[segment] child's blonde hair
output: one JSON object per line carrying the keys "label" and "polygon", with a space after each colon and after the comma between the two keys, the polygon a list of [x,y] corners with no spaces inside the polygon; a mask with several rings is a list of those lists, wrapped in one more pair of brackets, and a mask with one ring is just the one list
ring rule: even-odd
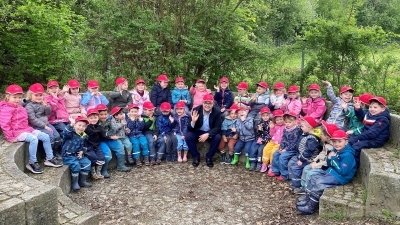
{"label": "child's blonde hair", "polygon": [[31,100],[32,98],[32,96],[33,92],[29,90],[28,90],[26,94],[25,100],[26,99],[27,100]]}
{"label": "child's blonde hair", "polygon": [[289,115],[285,115],[284,117],[284,121],[288,120],[289,121],[296,121],[296,117]]}
{"label": "child's blonde hair", "polygon": [[281,88],[279,89],[273,89],[273,93],[276,97],[276,91],[278,90],[282,90],[282,95],[285,94],[286,94],[286,88]]}

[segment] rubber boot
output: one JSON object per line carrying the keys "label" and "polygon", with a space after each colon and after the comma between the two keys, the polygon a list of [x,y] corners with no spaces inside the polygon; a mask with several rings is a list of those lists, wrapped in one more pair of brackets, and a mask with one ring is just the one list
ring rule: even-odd
{"label": "rubber boot", "polygon": [[228,158],[227,156],[226,159],[225,164],[231,164],[232,161],[234,156],[233,154],[229,154]]}
{"label": "rubber boot", "polygon": [[101,169],[100,174],[101,172],[101,175],[105,178],[110,178],[110,176],[107,171],[108,167],[108,163],[109,163],[107,160]]}
{"label": "rubber boot", "polygon": [[79,175],[79,173],[71,173],[72,185],[73,192],[74,191],[79,191],[80,189],[80,187],[78,183]]}
{"label": "rubber boot", "polygon": [[99,178],[100,179],[104,179],[104,177],[105,176],[101,175],[101,170],[103,166],[104,165],[96,165],[96,173]]}
{"label": "rubber boot", "polygon": [[121,157],[117,157],[117,171],[127,172],[132,170],[131,169],[131,168],[125,166],[125,157],[123,156],[119,156]]}
{"label": "rubber boot", "polygon": [[300,206],[296,205],[297,210],[302,213],[308,215],[309,215],[313,214],[316,210],[318,206],[318,200],[316,200],[312,198],[309,197],[309,199],[305,205],[304,206]]}
{"label": "rubber boot", "polygon": [[100,178],[96,172],[96,166],[92,166],[91,168],[91,172],[92,178],[98,180],[96,179],[100,179]]}
{"label": "rubber boot", "polygon": [[246,164],[245,168],[248,169],[251,167],[250,161],[248,156],[246,156]]}
{"label": "rubber boot", "polygon": [[86,181],[87,177],[88,177],[88,173],[86,172],[80,172],[79,177],[79,186],[84,187],[92,187],[92,184]]}
{"label": "rubber boot", "polygon": [[137,167],[142,167],[142,164],[140,158],[136,158],[135,160],[134,158],[134,161]]}
{"label": "rubber boot", "polygon": [[239,155],[235,154],[234,153],[234,158],[231,163],[231,165],[236,165],[238,163],[239,159]]}
{"label": "rubber boot", "polygon": [[298,198],[298,203],[297,201],[296,206],[305,206],[309,200],[309,196],[307,193],[306,196],[305,194],[303,198],[303,196]]}
{"label": "rubber boot", "polygon": [[150,166],[150,163],[149,156],[144,156],[144,162],[146,166]]}
{"label": "rubber boot", "polygon": [[134,160],[132,154],[128,154],[128,163],[132,165],[133,163],[134,165]]}
{"label": "rubber boot", "polygon": [[226,152],[221,152],[221,159],[220,163],[223,164],[225,163],[226,159]]}

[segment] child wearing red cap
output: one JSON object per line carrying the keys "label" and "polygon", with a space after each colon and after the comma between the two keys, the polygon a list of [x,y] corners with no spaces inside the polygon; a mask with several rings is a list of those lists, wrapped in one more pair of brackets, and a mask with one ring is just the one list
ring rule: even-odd
{"label": "child wearing red cap", "polygon": [[137,79],[135,82],[135,88],[130,91],[130,94],[131,92],[133,102],[131,103],[137,104],[139,107],[139,114],[141,115],[143,112],[143,106],[144,102],[149,101],[150,101],[149,91],[147,91],[147,89],[145,81],[142,79]]}
{"label": "child wearing red cap", "polygon": [[268,84],[265,82],[260,82],[255,85],[257,85],[256,94],[252,95],[251,99],[249,103],[251,110],[248,116],[254,118],[258,122],[260,119],[259,110],[262,108],[269,105],[270,100],[269,102],[270,97],[269,93]]}
{"label": "child wearing red cap", "polygon": [[156,122],[156,127],[158,134],[157,140],[159,149],[158,155],[156,163],[160,165],[162,158],[162,154],[166,153],[166,161],[168,162],[177,161],[177,151],[176,153],[177,145],[177,140],[174,134],[173,130],[175,126],[175,120],[171,113],[171,106],[168,102],[164,102],[160,105],[161,115],[157,117]]}
{"label": "child wearing red cap", "polygon": [[46,154],[46,160],[44,164],[47,166],[57,167],[61,167],[63,164],[54,158],[50,142],[50,139],[48,135],[35,129],[28,125],[28,115],[26,110],[20,105],[23,95],[23,91],[21,87],[15,84],[7,87],[5,99],[0,102],[0,126],[7,141],[12,142],[29,142],[29,162],[26,166],[27,169],[36,174],[39,173],[44,173],[37,161],[36,155],[37,155],[38,140],[41,140]]}
{"label": "child wearing red cap", "polygon": [[[221,155],[221,164],[231,164],[233,157],[234,151],[234,147],[238,139],[238,135],[236,132],[232,132],[232,128],[236,126],[238,115],[237,110],[238,112],[239,107],[237,105],[233,105],[226,111],[230,113],[229,114],[229,115],[225,117],[221,127],[221,132],[222,136],[218,149],[220,151]],[[229,152],[229,156],[227,157],[226,158],[225,146],[227,142]]]}
{"label": "child wearing red cap", "polygon": [[[151,165],[156,165],[157,154],[156,149],[156,145],[158,134],[156,127],[156,119],[154,115],[154,111],[155,107],[150,101],[147,101],[143,103],[143,114],[140,116],[143,118],[144,124],[143,132],[147,140],[149,148],[150,156],[150,161]],[[161,160],[162,156],[162,154],[160,158]]]}
{"label": "child wearing red cap", "polygon": [[328,168],[318,174],[314,174],[306,184],[306,194],[305,200],[296,203],[296,207],[299,212],[309,215],[314,213],[318,206],[320,197],[321,197],[325,189],[341,185],[344,185],[350,182],[354,176],[357,170],[354,154],[354,151],[348,143],[347,136],[345,132],[341,130],[335,130],[333,133],[331,138],[334,148],[328,155],[326,160]]}
{"label": "child wearing red cap", "polygon": [[86,111],[85,107],[80,104],[82,97],[79,93],[80,89],[80,84],[77,80],[73,79],[72,79],[63,87],[62,92],[64,98],[65,104],[66,109],[69,115],[73,117],[74,119],[78,117],[78,116],[82,116],[85,117],[86,115]]}
{"label": "child wearing red cap", "polygon": [[247,91],[248,89],[248,84],[245,82],[240,82],[237,86],[238,93],[237,96],[235,96],[234,100],[234,104],[238,105],[240,107],[244,107],[248,110],[252,109],[250,107],[250,105],[251,97]]}
{"label": "child wearing red cap", "polygon": [[[349,120],[349,130],[345,132],[350,136],[357,136],[360,134],[364,131],[364,126],[363,119],[360,120],[356,115],[354,110],[348,109],[348,104],[342,101],[341,105],[344,111],[345,111],[345,115]],[[364,112],[368,112],[368,109],[366,108],[369,104],[369,100],[374,97],[373,95],[368,93],[363,93],[365,94],[360,95],[360,97],[353,97],[354,105],[360,105],[360,106]]]}
{"label": "child wearing red cap", "polygon": [[114,136],[114,135],[118,137],[118,142],[119,142],[124,146],[126,151],[128,155],[128,161],[129,165],[134,163],[132,153],[132,144],[129,139],[126,135],[129,134],[129,130],[126,126],[127,124],[125,119],[125,115],[122,108],[121,108],[117,106],[111,110],[111,117],[112,115],[111,122],[111,127],[110,136]]}
{"label": "child wearing red cap", "polygon": [[216,90],[214,97],[214,101],[215,100],[217,104],[216,105],[220,108],[221,114],[222,112],[224,116],[227,116],[228,114],[229,113],[225,111],[230,108],[233,103],[233,95],[230,89],[229,88],[229,82],[228,78],[224,77],[222,77],[218,86],[214,86],[214,87]]}
{"label": "child wearing red cap", "polygon": [[208,94],[211,94],[211,90],[206,88],[206,84],[204,80],[202,79],[198,79],[194,85],[190,88],[190,94],[194,95],[193,96],[193,104],[192,108],[196,108],[197,106],[202,105],[203,101],[203,97]]}
{"label": "child wearing red cap", "polygon": [[287,98],[285,86],[283,82],[277,82],[274,86],[273,94],[270,97],[269,104],[268,106],[272,112],[276,109],[280,109],[284,100]]}
{"label": "child wearing red cap", "polygon": [[191,102],[191,97],[187,87],[184,83],[184,79],[182,77],[178,77],[175,81],[175,87],[173,91],[172,92],[172,102],[174,106],[174,110],[175,112],[175,107],[178,102],[183,102],[185,105],[185,110],[188,115],[190,115],[190,112],[188,106],[190,106]]}
{"label": "child wearing red cap", "polygon": [[161,115],[160,109],[160,105],[164,102],[166,102],[170,104],[172,104],[172,99],[171,92],[168,86],[168,84],[169,80],[165,74],[160,74],[157,79],[157,82],[153,87],[151,91],[151,101],[156,108],[155,115],[157,116]]}
{"label": "child wearing red cap", "polygon": [[252,149],[250,153],[250,163],[251,165],[249,170],[261,171],[262,166],[262,162],[261,160],[263,152],[263,150],[266,144],[271,140],[270,128],[269,124],[273,121],[272,120],[269,107],[265,107],[260,110],[261,119],[257,126],[256,135],[256,140],[253,144]]}
{"label": "child wearing red cap", "polygon": [[301,98],[302,104],[302,110],[306,117],[307,116],[313,117],[316,121],[318,125],[320,125],[326,111],[326,102],[325,98],[321,97],[321,90],[319,85],[317,84],[311,84],[308,89],[309,97],[303,97]]}
{"label": "child wearing red cap", "polygon": [[54,81],[49,81],[47,85],[47,89],[48,95],[45,96],[44,99],[49,105],[51,109],[52,113],[48,116],[49,123],[53,125],[59,133],[64,132],[62,131],[66,128],[65,127],[69,122],[69,115],[65,105],[65,100],[63,96],[63,93],[60,91],[58,82]]}
{"label": "child wearing red cap", "polygon": [[[188,145],[187,144],[185,138],[188,131],[188,126],[190,122],[190,118],[187,114],[186,109],[185,111],[186,106],[184,102],[178,102],[175,106],[175,112],[174,116],[175,126],[173,130],[174,134],[175,135],[177,140],[177,144],[178,162],[187,162]],[[171,150],[175,151],[175,148]],[[183,152],[183,158],[182,155],[182,150]]]}
{"label": "child wearing red cap", "polygon": [[112,99],[112,103],[111,107],[113,108],[116,106],[118,106],[122,108],[127,112],[127,106],[133,103],[132,96],[132,95],[128,90],[128,82],[126,78],[121,77],[116,79],[116,86],[112,92],[110,92],[110,98]]}
{"label": "child wearing red cap", "polygon": [[288,94],[287,98],[282,100],[282,103],[280,109],[286,113],[292,112],[296,115],[299,116],[302,108],[302,104],[300,99],[299,97],[299,93],[300,89],[296,86],[290,86],[288,89]]}
{"label": "child wearing red cap", "polygon": [[108,105],[109,102],[107,98],[100,92],[99,91],[99,85],[97,81],[95,80],[90,80],[88,83],[88,88],[87,92],[83,94],[81,101],[81,105],[83,105],[84,106],[86,110],[93,108],[96,108],[99,104],[103,104]]}

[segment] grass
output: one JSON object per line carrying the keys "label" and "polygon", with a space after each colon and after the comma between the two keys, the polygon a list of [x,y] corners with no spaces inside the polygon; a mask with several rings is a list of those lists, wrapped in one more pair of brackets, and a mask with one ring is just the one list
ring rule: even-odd
{"label": "grass", "polygon": [[348,216],[344,214],[344,208],[342,207],[339,212],[334,212],[324,215],[323,217],[328,219],[341,220],[347,220],[348,218]]}

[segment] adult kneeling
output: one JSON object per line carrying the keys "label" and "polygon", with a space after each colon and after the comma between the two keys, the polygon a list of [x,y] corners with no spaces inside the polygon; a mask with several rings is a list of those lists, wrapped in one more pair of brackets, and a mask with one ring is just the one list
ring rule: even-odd
{"label": "adult kneeling", "polygon": [[221,139],[220,130],[221,132],[221,114],[219,110],[214,106],[214,99],[212,95],[208,94],[203,97],[203,101],[202,105],[193,108],[191,116],[191,123],[188,124],[188,132],[185,138],[190,152],[193,158],[192,166],[197,167],[200,162],[200,154],[197,149],[196,143],[197,139],[200,142],[204,142],[208,140],[210,142],[210,146],[209,150],[206,154],[206,163],[208,167],[213,167],[213,163],[212,159],[216,152]]}

